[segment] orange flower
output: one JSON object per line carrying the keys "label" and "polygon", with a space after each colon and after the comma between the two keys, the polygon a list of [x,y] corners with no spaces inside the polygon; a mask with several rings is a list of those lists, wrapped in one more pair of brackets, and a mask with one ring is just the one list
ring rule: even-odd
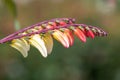
{"label": "orange flower", "polygon": [[62,44],[65,48],[69,48],[69,40],[67,36],[68,35],[66,35],[59,30],[54,30],[54,32],[52,34],[54,38]]}
{"label": "orange flower", "polygon": [[74,37],[71,31],[69,30],[71,29],[64,29],[64,33],[68,38],[70,46],[72,46],[74,42]]}
{"label": "orange flower", "polygon": [[86,37],[84,33],[78,28],[74,28],[74,33],[82,42],[86,42]]}

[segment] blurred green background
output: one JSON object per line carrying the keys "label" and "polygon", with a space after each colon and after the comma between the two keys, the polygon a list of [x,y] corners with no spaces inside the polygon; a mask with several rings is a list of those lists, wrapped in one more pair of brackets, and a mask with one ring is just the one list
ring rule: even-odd
{"label": "blurred green background", "polygon": [[76,38],[75,37],[75,42],[73,46],[68,49],[65,49],[61,44],[56,41],[54,41],[54,46],[51,56],[50,54],[47,58],[43,58],[39,52],[33,46],[29,52],[29,57],[25,58],[16,50],[10,47],[8,43],[2,44],[0,44],[0,80],[120,80],[120,0],[4,0],[0,0],[0,39],[14,32],[19,29],[32,25],[41,21],[50,19],[54,18],[69,17],[76,18],[76,23],[82,23],[95,26],[98,26],[108,32],[109,35],[106,37],[97,37],[93,40],[88,38],[86,43],[82,43]]}

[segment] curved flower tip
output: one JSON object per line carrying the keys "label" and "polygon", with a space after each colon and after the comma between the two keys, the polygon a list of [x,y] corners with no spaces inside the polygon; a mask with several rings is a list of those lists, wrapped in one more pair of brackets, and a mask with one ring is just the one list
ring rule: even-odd
{"label": "curved flower tip", "polygon": [[42,40],[39,34],[34,34],[36,35],[33,35],[29,41],[31,45],[32,45],[38,49],[42,55],[43,57],[47,57],[47,50],[45,46],[45,44],[43,40],[43,38]]}
{"label": "curved flower tip", "polygon": [[21,54],[25,57],[29,56],[28,55],[28,52],[30,48],[30,45],[27,43],[28,42],[23,39],[15,39],[12,41],[12,45],[11,43],[10,46],[16,49],[21,52]]}
{"label": "curved flower tip", "polygon": [[68,38],[65,34],[58,30],[54,30],[54,32],[52,34],[54,38],[58,41],[66,48],[70,47],[69,46],[69,42]]}
{"label": "curved flower tip", "polygon": [[72,46],[74,42],[74,38],[71,30],[69,29],[64,29],[64,33],[68,38],[70,47],[71,46]]}
{"label": "curved flower tip", "polygon": [[74,28],[74,33],[82,42],[86,42],[86,37],[84,33],[78,28]]}
{"label": "curved flower tip", "polygon": [[84,27],[84,28],[81,26],[77,27],[84,33],[86,37],[91,37],[93,39],[95,36],[93,32],[92,33],[92,29],[91,31],[89,27]]}
{"label": "curved flower tip", "polygon": [[91,30],[88,30],[86,34],[87,36],[92,38],[93,40],[95,36],[94,34]]}
{"label": "curved flower tip", "polygon": [[52,51],[53,47],[53,40],[52,36],[48,33],[45,33],[42,38],[44,40],[46,48],[47,48],[47,52],[49,55]]}

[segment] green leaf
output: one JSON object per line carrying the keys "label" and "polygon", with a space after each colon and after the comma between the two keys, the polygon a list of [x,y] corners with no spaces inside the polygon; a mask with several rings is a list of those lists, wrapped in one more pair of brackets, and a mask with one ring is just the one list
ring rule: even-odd
{"label": "green leaf", "polygon": [[16,6],[13,0],[2,0],[4,5],[6,6],[16,19],[17,16]]}

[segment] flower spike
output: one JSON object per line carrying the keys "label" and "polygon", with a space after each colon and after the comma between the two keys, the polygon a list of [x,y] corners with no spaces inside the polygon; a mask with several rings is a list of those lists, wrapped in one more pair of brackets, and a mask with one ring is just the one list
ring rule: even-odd
{"label": "flower spike", "polygon": [[25,57],[29,56],[28,55],[28,51],[30,50],[30,45],[31,45],[38,49],[40,53],[41,53],[43,57],[47,57],[52,51],[53,45],[53,38],[57,40],[59,42],[66,48],[68,48],[73,45],[74,41],[74,37],[73,34],[75,34],[82,42],[86,42],[86,37],[94,39],[97,35],[98,37],[107,36],[107,33],[103,30],[97,27],[91,26],[92,25],[80,24],[75,24],[75,19],[73,18],[54,18],[56,19],[47,20],[31,26],[27,27],[12,34],[11,34],[4,38],[0,40],[0,44],[7,42],[11,42],[10,46],[16,49],[21,52],[21,54]]}

